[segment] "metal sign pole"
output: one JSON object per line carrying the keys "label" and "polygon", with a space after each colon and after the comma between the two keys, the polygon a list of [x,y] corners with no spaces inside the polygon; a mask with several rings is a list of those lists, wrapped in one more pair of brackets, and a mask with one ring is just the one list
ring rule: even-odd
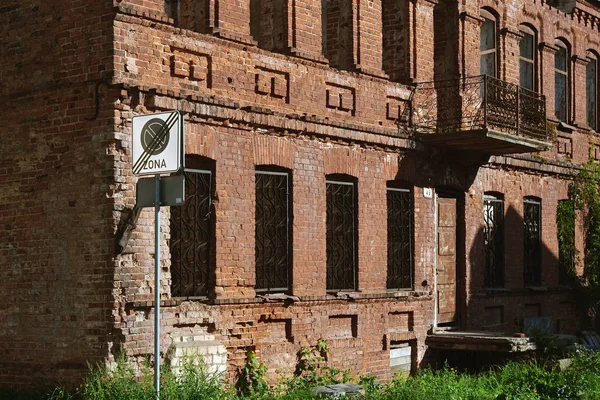
{"label": "metal sign pole", "polygon": [[160,282],[160,175],[156,173],[155,178],[155,258],[155,330],[154,347],[155,359],[154,382],[157,400],[160,398],[160,287],[161,289]]}

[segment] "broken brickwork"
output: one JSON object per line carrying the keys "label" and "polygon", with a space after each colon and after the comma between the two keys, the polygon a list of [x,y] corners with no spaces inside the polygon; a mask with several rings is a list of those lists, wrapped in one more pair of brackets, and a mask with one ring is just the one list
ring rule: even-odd
{"label": "broken brickwork", "polygon": [[[573,333],[579,324],[571,291],[559,284],[556,202],[567,198],[569,181],[599,140],[586,122],[586,68],[590,50],[600,50],[597,9],[583,1],[567,14],[543,2],[466,2],[350,0],[287,2],[277,0],[209,1],[107,0],[55,1],[10,1],[0,8],[4,52],[2,96],[3,144],[0,148],[0,262],[3,267],[0,288],[0,385],[25,385],[46,380],[77,381],[86,372],[86,362],[109,362],[121,347],[130,358],[141,360],[153,353],[154,241],[152,212],[143,211],[124,250],[119,254],[116,243],[134,207],[136,179],[131,172],[131,118],[135,115],[175,109],[185,112],[185,154],[212,167],[211,218],[211,258],[206,297],[190,298],[172,296],[170,209],[165,208],[162,222],[162,354],[171,364],[186,351],[210,354],[217,370],[225,365],[231,378],[244,361],[247,350],[255,350],[272,374],[293,371],[297,350],[326,338],[331,350],[329,364],[390,380],[390,348],[409,345],[414,368],[426,357],[426,332],[445,323],[466,330],[519,331],[525,318],[551,316],[555,331]],[[410,123],[424,108],[413,96],[415,83],[480,75],[480,31],[485,15],[496,15],[497,79],[519,85],[519,46],[523,23],[536,33],[535,88],[544,95],[550,131],[548,151],[501,154],[490,148],[462,150],[443,144],[429,145]],[[285,298],[266,298],[256,287],[256,170],[286,171],[291,180],[290,278]],[[327,291],[327,183],[341,179],[355,188],[355,283],[351,290]],[[410,288],[388,288],[388,210],[387,189],[408,190],[411,210]],[[504,270],[502,287],[485,288],[484,198],[490,194],[504,200]],[[524,198],[538,199],[541,206],[540,282],[531,288],[524,277]],[[568,120],[560,122],[555,116],[554,58],[558,37],[570,46]],[[583,249],[582,226],[577,227],[576,242]],[[458,102],[437,107],[461,107]]]}

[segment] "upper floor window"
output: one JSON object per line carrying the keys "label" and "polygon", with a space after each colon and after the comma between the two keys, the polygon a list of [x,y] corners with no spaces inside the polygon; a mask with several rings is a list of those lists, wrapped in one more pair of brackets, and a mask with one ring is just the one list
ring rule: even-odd
{"label": "upper floor window", "polygon": [[326,256],[327,262],[326,275],[326,289],[330,291],[357,290],[357,211],[356,180],[348,175],[328,175],[326,182]]}
{"label": "upper floor window", "polygon": [[288,45],[287,41],[288,35],[288,13],[287,2],[284,0],[250,0],[250,34],[257,43],[259,47],[271,51],[284,51]]}
{"label": "upper floor window", "polygon": [[541,284],[541,202],[539,198],[533,197],[526,197],[524,200],[524,282],[526,286],[533,286]]}
{"label": "upper floor window", "polygon": [[348,69],[352,68],[354,63],[353,56],[355,42],[353,38],[353,26],[355,26],[356,8],[350,0],[321,0],[322,13],[321,17],[322,31],[322,47],[324,56],[328,59],[330,66],[342,69]]}
{"label": "upper floor window", "polygon": [[534,31],[527,26],[522,25],[520,28],[520,32],[522,36],[519,42],[520,53],[519,62],[520,86],[527,89],[532,90],[536,90],[536,63],[535,50],[536,36]]}
{"label": "upper floor window", "polygon": [[411,194],[410,190],[391,186],[387,187],[387,289],[411,289],[413,285],[412,228],[412,209]]}
{"label": "upper floor window", "polygon": [[502,287],[504,284],[504,201],[500,195],[486,194],[484,197],[484,235],[485,257],[486,261],[485,265],[484,280],[485,287]]}
{"label": "upper floor window", "polygon": [[568,122],[569,98],[570,94],[569,90],[570,80],[569,55],[569,48],[567,43],[561,40],[556,42],[557,50],[555,54],[555,115],[558,120]]}
{"label": "upper floor window", "polygon": [[588,62],[586,66],[586,120],[589,127],[597,131],[597,119],[598,75],[598,59],[595,53],[588,52]]}
{"label": "upper floor window", "polygon": [[291,214],[290,199],[290,173],[273,169],[262,168],[256,171],[255,239],[256,283],[255,288],[257,292],[283,292],[289,289],[291,259],[290,254],[290,240],[291,236],[290,225]]}
{"label": "upper floor window", "polygon": [[213,181],[214,161],[197,157],[186,157],[186,168],[184,172],[185,182],[185,202],[181,207],[171,207],[170,231],[171,239],[170,243],[171,265],[171,293],[173,297],[185,297],[208,296],[213,266],[214,221],[211,210],[212,206]]}
{"label": "upper floor window", "polygon": [[483,20],[480,31],[480,74],[495,77],[498,75],[498,53],[497,49],[498,45],[498,35],[497,16],[482,8],[481,13]]}

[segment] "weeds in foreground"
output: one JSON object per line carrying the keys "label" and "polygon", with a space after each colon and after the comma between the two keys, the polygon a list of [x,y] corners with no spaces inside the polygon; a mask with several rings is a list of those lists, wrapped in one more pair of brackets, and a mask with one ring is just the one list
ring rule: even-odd
{"label": "weeds in foreground", "polygon": [[[373,377],[351,378],[349,372],[332,369],[326,365],[327,347],[323,344],[299,352],[299,368],[293,376],[282,377],[277,385],[269,386],[266,380],[266,370],[255,354],[250,355],[246,364],[247,370],[239,376],[246,376],[246,387],[242,391],[238,385],[237,391],[225,383],[221,375],[208,372],[206,367],[197,360],[186,360],[177,376],[165,368],[161,381],[161,400],[275,400],[306,400],[315,398],[310,391],[311,386],[345,381],[361,383],[365,389],[363,398],[367,400],[517,400],[600,399],[600,354],[580,349],[573,355],[571,367],[563,371],[550,362],[532,361],[520,363],[512,362],[487,372],[473,375],[459,372],[449,367],[436,371],[426,369],[411,377],[398,377],[385,386],[377,385]],[[31,400],[35,399],[52,400],[153,400],[152,370],[146,365],[137,376],[134,368],[121,356],[113,369],[94,367],[83,384],[73,391],[57,388],[49,392],[34,391],[22,392],[9,392],[0,390],[0,399]]]}

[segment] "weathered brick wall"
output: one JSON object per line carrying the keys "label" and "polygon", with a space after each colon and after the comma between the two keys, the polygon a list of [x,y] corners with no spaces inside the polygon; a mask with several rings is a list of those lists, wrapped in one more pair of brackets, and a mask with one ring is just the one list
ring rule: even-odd
{"label": "weathered brick wall", "polygon": [[[255,349],[271,370],[290,371],[296,351],[324,336],[332,348],[330,364],[389,379],[389,347],[392,341],[412,341],[416,362],[424,357],[426,332],[434,322],[435,201],[424,195],[424,188],[455,190],[461,207],[459,229],[464,239],[458,255],[459,308],[463,329],[519,329],[524,317],[552,315],[556,330],[570,332],[577,327],[570,293],[558,287],[555,203],[565,197],[572,168],[587,160],[591,144],[599,140],[585,128],[585,51],[600,47],[592,16],[598,11],[582,3],[572,17],[535,1],[439,3],[422,0],[393,3],[375,0],[283,2],[278,0],[210,1],[107,0],[100,2],[12,2],[0,8],[6,62],[2,63],[2,113],[5,129],[0,161],[0,217],[3,271],[0,340],[0,384],[29,382],[41,378],[70,380],[84,373],[86,360],[105,360],[121,344],[129,356],[143,358],[152,351],[153,301],[153,215],[144,210],[123,255],[115,256],[114,241],[135,202],[135,179],[131,173],[131,116],[166,109],[181,109],[186,115],[186,153],[204,156],[215,161],[216,260],[212,303],[171,299],[169,251],[163,251],[164,353],[181,337],[213,337],[227,347],[230,375],[243,363],[246,350]],[[424,146],[408,131],[410,83],[479,74],[479,9],[487,5],[499,14],[501,79],[518,83],[518,28],[528,22],[539,34],[538,88],[547,96],[548,119],[554,120],[554,40],[561,35],[574,47],[571,123],[578,127],[558,129],[551,150],[539,154],[486,157]],[[257,165],[275,165],[291,169],[293,185],[293,292],[299,302],[267,304],[254,295],[254,173]],[[345,173],[358,179],[358,299],[344,299],[325,294],[325,175]],[[414,292],[386,292],[386,181],[405,181],[414,191]],[[506,288],[498,293],[483,289],[482,206],[485,191],[504,193],[507,225]],[[532,195],[542,198],[544,244],[542,290],[523,289],[522,197]],[[162,220],[163,250],[170,241],[167,209]],[[99,115],[95,118],[96,81],[104,77],[111,88],[99,83]],[[251,11],[257,3],[267,16],[257,22]],[[583,243],[581,225],[576,236],[579,249]],[[390,21],[386,12],[403,18]]]}
{"label": "weathered brick wall", "polygon": [[2,82],[0,101],[3,143],[0,148],[0,297],[2,305],[0,309],[0,386],[75,380],[85,372],[87,359],[92,363],[106,359],[110,340],[112,276],[109,261],[113,253],[112,196],[117,185],[114,168],[121,160],[115,151],[121,144],[112,136],[112,102],[116,92],[101,86],[99,102],[101,111],[94,121],[96,81],[111,68],[112,37],[110,1],[5,1],[0,8],[3,63],[0,67]]}

